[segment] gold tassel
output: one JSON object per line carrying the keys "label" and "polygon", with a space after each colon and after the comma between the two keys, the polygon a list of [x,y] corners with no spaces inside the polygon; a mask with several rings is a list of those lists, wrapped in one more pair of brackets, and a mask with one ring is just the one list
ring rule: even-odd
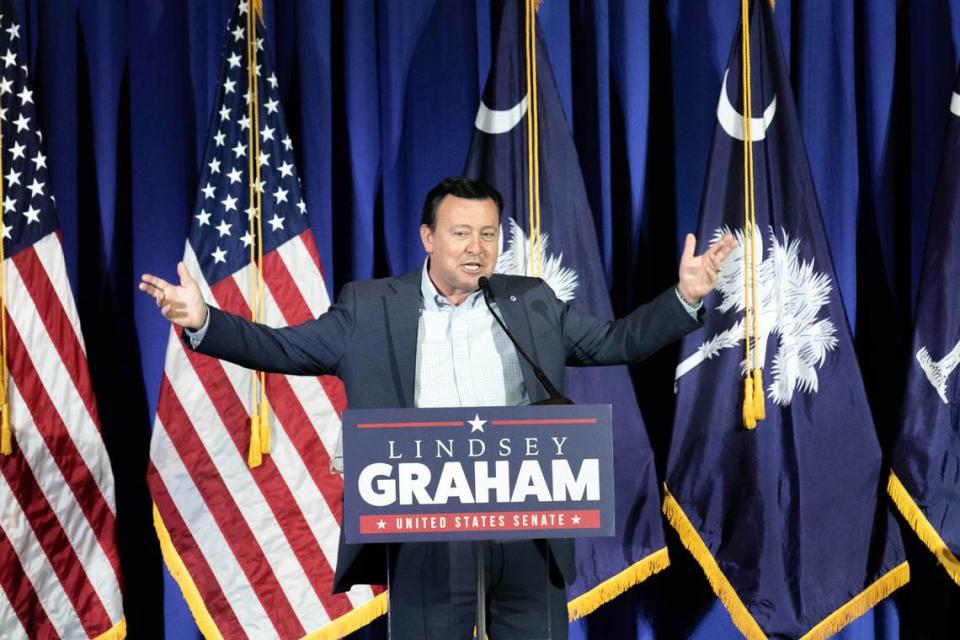
{"label": "gold tassel", "polygon": [[744,425],[747,429],[755,429],[757,424],[756,416],[754,406],[754,400],[753,379],[748,373],[744,381],[743,421]]}
{"label": "gold tassel", "polygon": [[12,432],[9,414],[10,407],[8,402],[3,402],[0,406],[0,411],[2,411],[2,424],[0,424],[0,454],[5,455],[12,455]]}
{"label": "gold tassel", "polygon": [[260,441],[260,451],[264,454],[270,453],[271,441],[269,415],[269,404],[265,397],[259,404],[259,419]]}
{"label": "gold tassel", "polygon": [[119,622],[115,624],[112,628],[95,637],[94,640],[122,640],[126,637],[127,631],[125,618],[121,618]]}
{"label": "gold tassel", "polygon": [[250,439],[248,457],[248,467],[252,469],[262,465],[262,455],[260,437],[260,417],[257,413],[251,416]]}
{"label": "gold tassel", "polygon": [[757,421],[761,421],[765,419],[765,395],[762,374],[762,370],[758,367],[753,370],[753,399],[754,411]]}

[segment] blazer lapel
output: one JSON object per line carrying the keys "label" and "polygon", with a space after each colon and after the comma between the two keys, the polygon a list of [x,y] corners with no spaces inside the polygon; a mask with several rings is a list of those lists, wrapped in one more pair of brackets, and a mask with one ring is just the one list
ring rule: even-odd
{"label": "blazer lapel", "polygon": [[394,293],[383,296],[391,344],[390,355],[394,378],[399,388],[398,395],[403,399],[405,407],[414,407],[414,393],[418,326],[421,306],[420,285],[421,270],[417,270],[396,279],[392,284]]}
{"label": "blazer lapel", "polygon": [[[494,274],[490,281],[495,303],[502,319],[521,347],[534,361],[539,363],[539,357],[532,339],[531,327],[526,308],[517,296],[511,296],[510,292],[505,285],[505,281]],[[547,395],[534,374],[533,370],[518,352],[518,358],[527,392],[531,402],[546,399]]]}

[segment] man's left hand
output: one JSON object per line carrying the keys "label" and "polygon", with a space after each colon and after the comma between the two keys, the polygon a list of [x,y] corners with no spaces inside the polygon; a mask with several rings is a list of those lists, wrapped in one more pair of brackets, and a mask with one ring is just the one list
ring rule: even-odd
{"label": "man's left hand", "polygon": [[713,290],[717,283],[721,264],[736,246],[737,242],[731,234],[727,234],[712,244],[701,256],[694,256],[696,241],[694,234],[687,234],[683,253],[680,260],[678,289],[683,298],[695,304]]}

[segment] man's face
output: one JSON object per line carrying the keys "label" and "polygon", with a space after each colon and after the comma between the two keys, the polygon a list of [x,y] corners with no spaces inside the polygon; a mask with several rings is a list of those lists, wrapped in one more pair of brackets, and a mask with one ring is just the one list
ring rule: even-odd
{"label": "man's face", "polygon": [[438,208],[435,229],[423,224],[420,229],[421,238],[426,252],[430,255],[429,276],[440,293],[457,305],[478,288],[478,281],[481,276],[490,276],[496,265],[499,247],[499,217],[496,205],[493,200],[470,200],[448,195],[440,203]]}

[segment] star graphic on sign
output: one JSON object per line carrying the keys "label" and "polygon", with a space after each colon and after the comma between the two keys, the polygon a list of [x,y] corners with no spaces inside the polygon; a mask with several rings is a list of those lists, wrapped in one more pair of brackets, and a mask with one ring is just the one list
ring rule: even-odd
{"label": "star graphic on sign", "polygon": [[292,176],[293,165],[284,160],[279,169],[281,177],[287,177]]}
{"label": "star graphic on sign", "polygon": [[385,521],[381,519],[376,523],[378,527],[378,529],[385,529],[386,522]]}
{"label": "star graphic on sign", "polygon": [[22,112],[15,121],[17,128],[17,132],[28,129],[30,119],[25,117]]}
{"label": "star graphic on sign", "polygon": [[215,193],[215,189],[213,185],[208,182],[205,187],[201,189],[201,190],[205,197],[210,199],[214,198]]}
{"label": "star graphic on sign", "polygon": [[280,230],[283,228],[283,224],[284,218],[280,217],[279,215],[275,213],[272,219],[271,218],[268,222],[272,228],[272,230]]}
{"label": "star graphic on sign", "polygon": [[16,65],[16,54],[12,50],[8,49],[6,55],[1,58],[4,62],[6,67],[12,66]]}
{"label": "star graphic on sign", "polygon": [[488,421],[484,420],[481,420],[478,414],[475,414],[475,418],[472,420],[466,422],[472,426],[470,433],[478,432],[484,433],[483,425]]}
{"label": "star graphic on sign", "polygon": [[225,257],[227,252],[219,247],[210,255],[214,258],[215,264],[221,262],[225,263]]}
{"label": "star graphic on sign", "polygon": [[221,238],[226,235],[230,235],[230,230],[233,225],[225,222],[227,221],[223,220],[216,228],[220,235]]}
{"label": "star graphic on sign", "polygon": [[224,145],[225,139],[225,135],[222,131],[218,131],[214,136],[215,144],[219,147]]}
{"label": "star graphic on sign", "polygon": [[45,183],[39,182],[35,177],[32,183],[28,188],[31,192],[31,197],[35,197],[43,194],[43,188],[45,185]]}
{"label": "star graphic on sign", "polygon": [[201,209],[200,213],[195,216],[198,220],[201,227],[210,224],[209,219],[210,221],[211,214],[202,209]]}
{"label": "star graphic on sign", "polygon": [[228,194],[222,202],[226,210],[224,211],[237,210],[236,204],[238,199]]}
{"label": "star graphic on sign", "polygon": [[38,151],[36,156],[30,160],[35,163],[36,170],[38,171],[42,168],[46,168],[46,157],[42,153]]}
{"label": "star graphic on sign", "polygon": [[6,194],[4,198],[3,205],[4,213],[14,211],[17,203],[17,201],[11,198],[9,194]]}
{"label": "star graphic on sign", "polygon": [[22,144],[18,141],[15,141],[14,145],[11,147],[11,151],[13,159],[21,158],[24,157],[24,153],[26,146]]}
{"label": "star graphic on sign", "polygon": [[23,214],[28,220],[28,224],[31,223],[38,222],[39,218],[40,210],[35,208],[31,205]]}
{"label": "star graphic on sign", "polygon": [[228,58],[229,65],[230,63],[230,68],[240,67],[241,59],[240,55],[235,52]]}
{"label": "star graphic on sign", "polygon": [[233,168],[227,175],[231,184],[238,182],[240,182],[242,175],[241,171],[237,168]]}
{"label": "star graphic on sign", "polygon": [[581,517],[577,515],[571,518],[572,521],[574,525],[579,525],[581,521]]}

